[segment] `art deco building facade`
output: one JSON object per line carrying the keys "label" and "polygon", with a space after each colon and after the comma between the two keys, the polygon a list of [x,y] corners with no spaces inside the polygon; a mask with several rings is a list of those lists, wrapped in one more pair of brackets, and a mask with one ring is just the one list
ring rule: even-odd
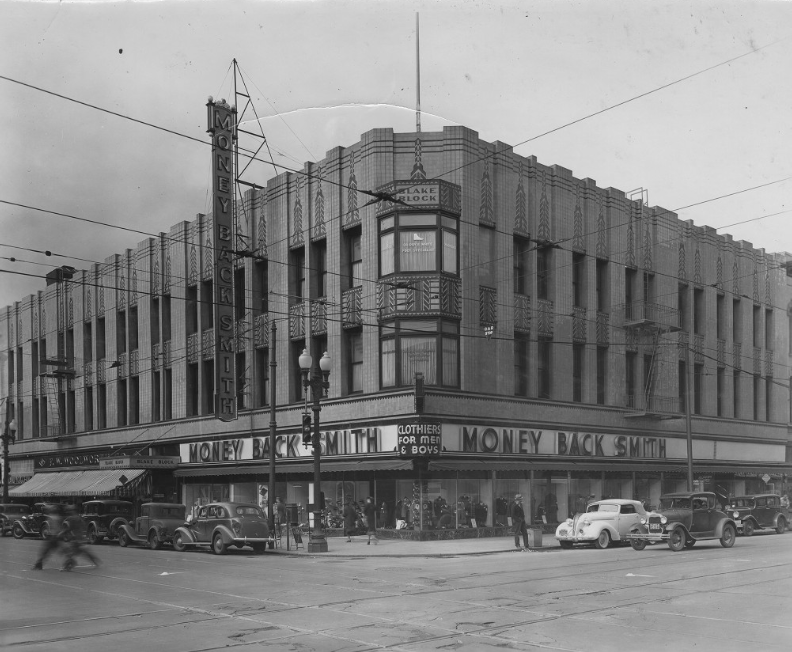
{"label": "art deco building facade", "polygon": [[[470,129],[450,126],[441,132],[399,135],[388,129],[371,130],[352,146],[331,149],[324,159],[247,192],[236,208],[234,307],[238,419],[226,422],[215,419],[213,241],[210,215],[176,223],[169,231],[83,270],[55,269],[42,290],[2,310],[0,331],[7,414],[18,426],[11,454],[12,496],[90,495],[87,477],[114,469],[128,469],[122,490],[146,498],[176,498],[190,505],[217,497],[257,501],[268,478],[270,419],[277,420],[277,492],[290,504],[312,502],[310,451],[301,445],[301,416],[305,409],[298,358],[303,350],[331,356],[330,388],[321,411],[323,491],[332,503],[374,495],[387,523],[401,518],[417,528],[505,523],[505,507],[516,492],[524,494],[534,520],[556,522],[594,496],[635,497],[656,504],[660,493],[686,487],[688,402],[696,482],[723,495],[783,489],[789,468],[791,278],[786,274],[787,254],[771,254],[646,204],[644,192],[631,195],[514,153],[505,143],[485,143]],[[275,383],[276,409],[270,414],[270,383]]]}

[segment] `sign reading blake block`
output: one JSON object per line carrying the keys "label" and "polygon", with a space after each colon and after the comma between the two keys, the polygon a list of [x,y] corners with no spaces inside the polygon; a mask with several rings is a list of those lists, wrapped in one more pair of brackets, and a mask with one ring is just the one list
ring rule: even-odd
{"label": "sign reading blake block", "polygon": [[207,130],[212,136],[213,212],[214,282],[215,387],[215,416],[223,422],[237,419],[233,290],[233,145],[236,110],[222,100],[217,104],[210,99],[207,105],[209,126]]}

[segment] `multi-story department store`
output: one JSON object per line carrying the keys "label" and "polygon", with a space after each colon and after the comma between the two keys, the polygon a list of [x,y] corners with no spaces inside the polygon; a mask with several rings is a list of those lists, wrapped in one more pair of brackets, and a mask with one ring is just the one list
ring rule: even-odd
{"label": "multi-story department store", "polygon": [[[503,142],[486,143],[464,126],[438,132],[397,134],[387,128],[370,131],[352,146],[332,149],[322,161],[270,180],[264,189],[248,189],[236,210],[236,256],[233,263],[237,419],[215,419],[212,215],[200,215],[85,270],[55,269],[42,290],[3,309],[0,323],[8,420],[15,419],[18,431],[10,453],[12,498],[117,494],[193,504],[216,499],[260,501],[268,481],[270,383],[276,383],[276,494],[304,508],[313,501],[311,450],[301,445],[303,394],[298,357],[305,348],[317,359],[326,350],[332,359],[328,397],[321,400],[322,489],[331,503],[373,495],[387,524],[404,517],[414,528],[433,529],[445,500],[454,526],[505,524],[507,504],[521,492],[535,522],[554,522],[581,508],[590,497],[634,497],[655,505],[661,493],[686,488],[687,451],[686,406],[689,402],[695,484],[726,495],[784,490],[790,465],[790,379],[792,279],[786,272],[790,254],[772,254],[647,204],[644,192],[631,195],[516,154]],[[373,202],[355,189],[377,190],[398,201]]]}

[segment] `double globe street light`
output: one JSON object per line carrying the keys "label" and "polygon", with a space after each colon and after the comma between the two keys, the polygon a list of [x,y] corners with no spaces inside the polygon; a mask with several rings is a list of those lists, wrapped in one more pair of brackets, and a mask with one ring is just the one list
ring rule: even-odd
{"label": "double globe street light", "polygon": [[[331,366],[331,358],[326,351],[319,361],[319,369],[313,368],[313,358],[305,348],[297,361],[301,370],[305,401],[305,411],[303,415],[303,445],[313,445],[314,469],[314,492],[313,507],[314,518],[307,549],[308,552],[328,552],[327,540],[322,529],[322,517],[323,495],[321,491],[320,466],[321,450],[319,414],[321,410],[320,399],[327,396]],[[308,391],[310,387],[312,400],[313,423],[308,412]]]}

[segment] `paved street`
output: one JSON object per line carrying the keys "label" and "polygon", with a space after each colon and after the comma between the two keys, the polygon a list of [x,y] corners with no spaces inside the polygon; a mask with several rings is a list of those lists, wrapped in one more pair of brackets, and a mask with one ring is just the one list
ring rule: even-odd
{"label": "paved street", "polygon": [[516,552],[509,538],[438,542],[383,541],[367,547],[363,538],[347,545],[343,539],[330,539],[331,553],[322,556],[283,550],[258,556],[242,549],[220,557],[201,551],[121,549],[114,543],[93,547],[104,563],[98,568],[79,566],[73,573],[58,572],[59,560],[51,560],[43,572],[29,570],[41,544],[35,540],[0,539],[0,647],[5,650],[113,651],[165,649],[171,652],[220,650],[353,651],[376,650],[558,650],[588,652],[625,647],[636,650],[788,650],[792,637],[792,535],[763,534],[739,539],[731,550],[709,541],[677,554],[660,545],[638,553],[629,548],[559,550],[547,534],[542,551]]}

